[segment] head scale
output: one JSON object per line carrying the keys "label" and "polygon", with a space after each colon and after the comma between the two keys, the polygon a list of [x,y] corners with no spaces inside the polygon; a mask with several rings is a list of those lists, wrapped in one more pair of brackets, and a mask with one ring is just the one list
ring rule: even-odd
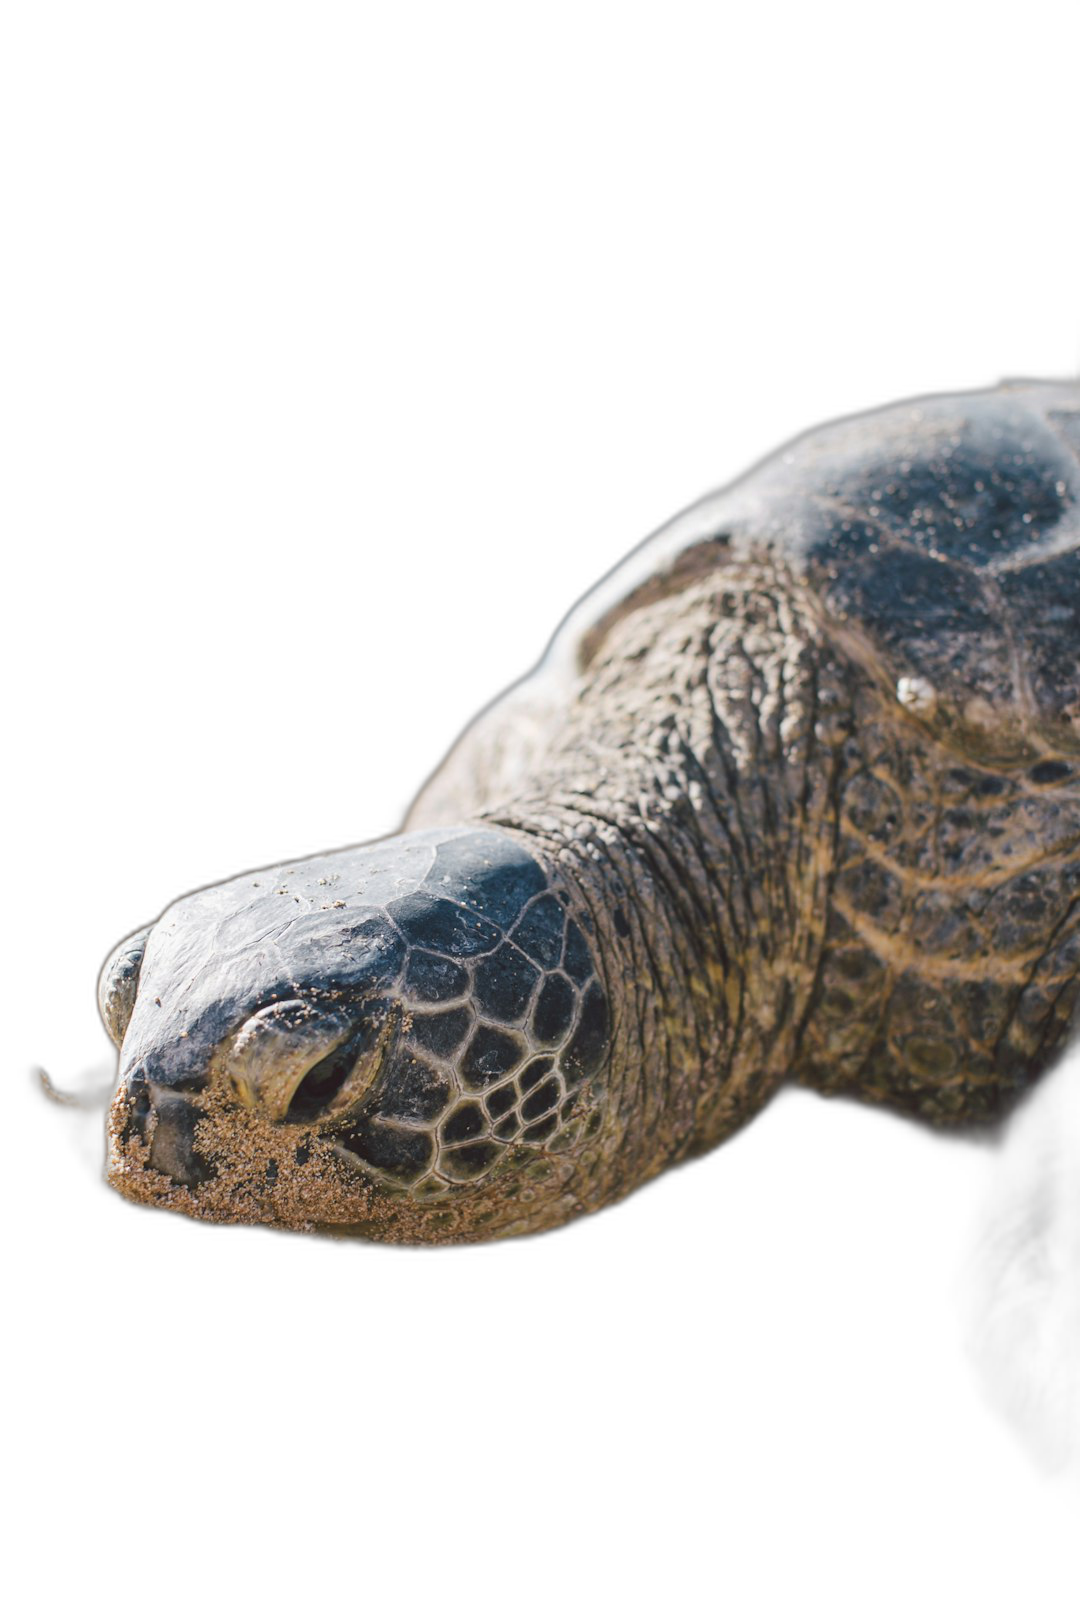
{"label": "head scale", "polygon": [[131,1196],[212,1217],[377,1230],[381,1236],[428,1236],[432,1217],[451,1225],[459,1203],[489,1196],[496,1181],[502,1210],[521,1173],[568,1161],[588,1130],[609,1041],[609,1016],[586,913],[520,842],[492,827],[425,832],[241,877],[176,902],[155,925],[117,948],[102,974],[102,1017],[121,1049],[120,1084],[111,1119],[110,1179]]}

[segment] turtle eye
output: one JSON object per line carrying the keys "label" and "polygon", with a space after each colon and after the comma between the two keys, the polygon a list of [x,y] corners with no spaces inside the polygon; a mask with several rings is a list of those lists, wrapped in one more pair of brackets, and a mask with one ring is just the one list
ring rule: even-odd
{"label": "turtle eye", "polygon": [[143,955],[150,931],[149,927],[137,932],[119,944],[104,963],[98,982],[98,1004],[101,1017],[115,1045],[120,1049],[134,1007]]}
{"label": "turtle eye", "polygon": [[306,1073],[291,1097],[287,1115],[288,1123],[295,1124],[298,1119],[315,1119],[327,1111],[356,1066],[356,1040],[349,1040]]}

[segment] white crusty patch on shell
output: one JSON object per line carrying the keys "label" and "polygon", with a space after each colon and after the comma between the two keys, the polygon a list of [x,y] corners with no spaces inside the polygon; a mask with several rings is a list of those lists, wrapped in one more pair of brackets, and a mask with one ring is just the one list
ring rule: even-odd
{"label": "white crusty patch on shell", "polygon": [[930,718],[936,710],[938,701],[937,691],[931,682],[919,675],[906,675],[899,678],[896,684],[896,695],[899,702],[910,712],[924,718]]}

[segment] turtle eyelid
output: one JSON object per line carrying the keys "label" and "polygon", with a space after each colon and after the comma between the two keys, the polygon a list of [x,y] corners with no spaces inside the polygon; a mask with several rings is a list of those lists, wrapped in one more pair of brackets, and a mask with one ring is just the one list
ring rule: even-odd
{"label": "turtle eyelid", "polygon": [[120,1049],[134,1007],[143,957],[151,928],[146,927],[133,934],[117,945],[106,960],[99,977],[98,986],[98,1006],[101,1017],[114,1044]]}

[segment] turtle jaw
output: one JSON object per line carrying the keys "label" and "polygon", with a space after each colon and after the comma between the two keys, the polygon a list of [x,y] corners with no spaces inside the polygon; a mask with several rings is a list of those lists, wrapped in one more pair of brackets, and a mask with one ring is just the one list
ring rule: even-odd
{"label": "turtle jaw", "polygon": [[203,1112],[195,1092],[155,1084],[141,1077],[121,1081],[114,1096],[109,1115],[109,1155],[107,1171],[108,1180],[118,1186],[130,1171],[146,1171],[175,1187],[196,1188],[213,1175],[213,1169],[197,1148],[196,1135]]}
{"label": "turtle jaw", "polygon": [[127,1199],[215,1223],[265,1224],[303,1230],[347,1219],[356,1227],[371,1220],[379,1190],[336,1153],[336,1136],[356,1114],[390,1045],[396,1025],[392,1015],[366,1021],[355,1008],[292,1003],[271,1003],[220,1042],[203,1071],[179,1082],[152,1078],[154,1065],[142,1060],[122,1073],[109,1113],[106,1180]]}
{"label": "turtle jaw", "polygon": [[138,1085],[118,1087],[109,1115],[106,1180],[128,1200],[220,1224],[263,1224],[299,1230],[333,1226],[345,1219],[356,1227],[372,1220],[378,1208],[377,1190],[343,1165],[333,1152],[332,1139],[298,1125],[287,1125],[249,1108],[225,1087],[215,1084],[194,1095],[150,1084],[142,1097]]}

